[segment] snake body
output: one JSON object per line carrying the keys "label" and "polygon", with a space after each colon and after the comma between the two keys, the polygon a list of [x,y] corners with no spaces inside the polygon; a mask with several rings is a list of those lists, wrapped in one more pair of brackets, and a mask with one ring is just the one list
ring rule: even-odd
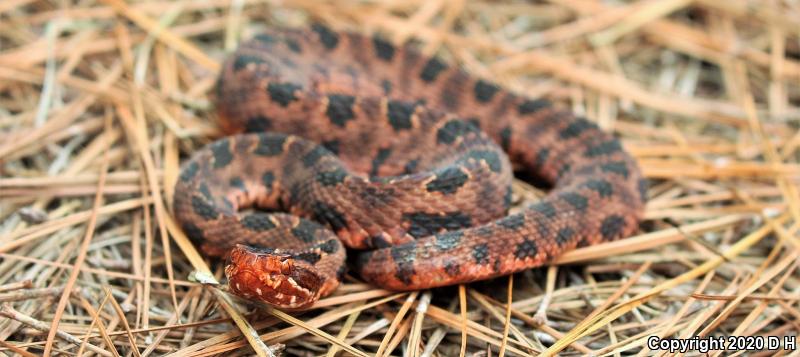
{"label": "snake body", "polygon": [[[175,191],[174,212],[184,231],[206,254],[229,257],[226,273],[232,293],[290,309],[304,308],[336,288],[345,272],[345,247],[354,249],[353,265],[360,276],[376,286],[393,290],[415,290],[487,279],[539,266],[570,249],[625,237],[635,231],[642,216],[646,185],[634,160],[622,148],[619,141],[590,122],[541,99],[531,99],[506,91],[486,80],[474,78],[436,58],[423,56],[409,46],[396,46],[381,38],[338,32],[316,24],[309,30],[273,30],[242,45],[224,64],[214,95],[222,129],[231,134],[194,153],[183,165]],[[515,214],[509,215],[513,169],[526,172],[554,186],[545,198]],[[260,211],[243,211],[255,205]]]}

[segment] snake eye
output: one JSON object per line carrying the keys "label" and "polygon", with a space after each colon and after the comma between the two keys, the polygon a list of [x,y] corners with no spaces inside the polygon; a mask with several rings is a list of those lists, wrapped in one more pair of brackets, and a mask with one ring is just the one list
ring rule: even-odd
{"label": "snake eye", "polygon": [[231,292],[241,297],[288,309],[298,309],[308,306],[318,299],[323,280],[313,267],[304,262],[293,259],[290,255],[278,253],[272,250],[265,250],[237,244],[230,253],[225,271]]}

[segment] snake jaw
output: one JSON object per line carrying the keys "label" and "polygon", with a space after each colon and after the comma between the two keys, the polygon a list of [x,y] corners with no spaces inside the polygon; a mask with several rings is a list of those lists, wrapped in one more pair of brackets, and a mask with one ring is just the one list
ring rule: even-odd
{"label": "snake jaw", "polygon": [[314,271],[289,255],[242,245],[236,245],[230,252],[225,271],[231,292],[243,298],[262,302],[282,308],[289,309],[301,309],[310,305],[319,298],[323,279]]}

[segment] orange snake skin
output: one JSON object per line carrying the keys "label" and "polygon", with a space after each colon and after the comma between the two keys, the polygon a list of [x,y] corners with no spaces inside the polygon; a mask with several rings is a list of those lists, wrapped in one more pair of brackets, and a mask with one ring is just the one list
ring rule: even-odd
{"label": "orange snake skin", "polygon": [[[435,58],[423,56],[409,46],[397,47],[379,37],[337,32],[317,24],[309,30],[273,30],[242,45],[224,65],[214,95],[222,127],[229,135],[194,153],[184,164],[175,190],[174,213],[186,233],[208,255],[228,257],[226,269],[230,292],[288,309],[302,309],[337,288],[345,271],[345,247],[351,248],[351,265],[362,278],[379,287],[394,290],[414,290],[482,280],[540,266],[570,249],[625,237],[636,230],[643,213],[646,185],[633,158],[622,149],[619,141],[590,122],[541,100],[516,95]],[[547,197],[516,214],[509,215],[513,170],[525,172],[553,186]],[[239,212],[254,206],[258,211]]]}

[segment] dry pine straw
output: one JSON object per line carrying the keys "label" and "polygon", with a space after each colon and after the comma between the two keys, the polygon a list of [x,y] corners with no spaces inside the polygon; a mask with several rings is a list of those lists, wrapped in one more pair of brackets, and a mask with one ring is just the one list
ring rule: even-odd
{"label": "dry pine straw", "polygon": [[[377,2],[293,0],[276,3],[251,1],[53,1],[7,0],[0,3],[0,316],[0,352],[27,356],[51,353],[106,356],[255,354],[362,355],[484,355],[662,353],[646,349],[647,336],[688,337],[699,335],[797,335],[800,331],[798,255],[800,251],[800,164],[800,2],[793,0],[740,1],[656,0],[624,3],[589,0],[556,0],[539,2],[426,0]],[[202,259],[169,217],[169,205],[180,159],[216,136],[208,97],[221,59],[241,41],[272,25],[303,26],[320,20],[335,28],[383,34],[397,43],[413,40],[427,53],[438,53],[475,74],[534,97],[545,96],[615,132],[638,159],[650,183],[647,219],[637,237],[577,250],[563,256],[554,265],[487,282],[430,291],[397,294],[373,288],[353,278],[309,312],[291,315],[267,308],[256,309],[189,280],[190,271],[212,282],[221,277],[220,264]],[[518,181],[515,191],[519,206],[536,199],[540,191]]]}

